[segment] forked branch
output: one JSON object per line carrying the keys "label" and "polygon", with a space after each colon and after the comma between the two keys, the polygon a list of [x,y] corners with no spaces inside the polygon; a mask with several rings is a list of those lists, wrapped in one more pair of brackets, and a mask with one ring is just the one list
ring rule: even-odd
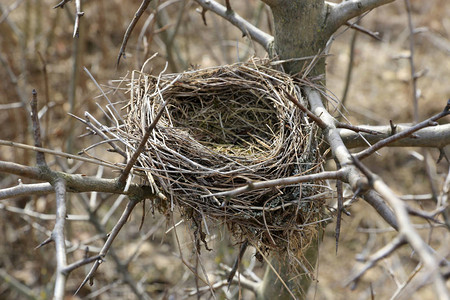
{"label": "forked branch", "polygon": [[205,9],[211,11],[225,19],[235,26],[240,29],[244,36],[248,36],[262,46],[263,46],[266,51],[269,52],[270,45],[273,41],[273,37],[250,23],[246,20],[237,14],[233,10],[229,11],[226,7],[220,4],[213,0],[194,0]]}
{"label": "forked branch", "polygon": [[340,26],[344,25],[347,21],[368,11],[375,8],[396,1],[394,0],[351,0],[347,1],[343,1],[338,4],[328,2],[327,4],[329,8],[330,12],[329,12],[327,28],[330,33],[335,32]]}

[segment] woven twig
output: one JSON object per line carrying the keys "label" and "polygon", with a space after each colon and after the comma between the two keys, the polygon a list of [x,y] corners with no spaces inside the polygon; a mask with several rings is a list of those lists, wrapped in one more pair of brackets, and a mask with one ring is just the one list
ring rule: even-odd
{"label": "woven twig", "polygon": [[260,181],[280,178],[300,174],[313,174],[321,171],[322,159],[319,154],[316,138],[317,127],[288,99],[286,92],[301,100],[300,91],[301,83],[289,75],[272,69],[268,63],[251,62],[166,75],[153,76],[135,71],[129,87],[131,99],[126,108],[127,115],[125,129],[117,131],[127,141],[128,151],[132,153],[144,134],[146,128],[152,121],[162,103],[167,102],[166,110],[149,139],[146,151],[140,156],[139,163],[146,170],[145,175],[153,186],[167,195],[168,201],[155,204],[163,211],[178,205],[186,218],[192,218],[202,234],[201,225],[206,216],[225,223],[237,239],[246,238],[261,249],[297,253],[308,246],[317,233],[317,225],[323,218],[323,199],[310,198],[324,191],[318,182],[263,190],[254,190],[234,198],[207,197],[215,193]]}

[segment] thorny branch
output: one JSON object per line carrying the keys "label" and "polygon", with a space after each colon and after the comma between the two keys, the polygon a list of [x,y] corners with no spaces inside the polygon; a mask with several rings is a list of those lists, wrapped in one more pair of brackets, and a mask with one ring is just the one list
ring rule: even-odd
{"label": "thorny branch", "polygon": [[118,66],[122,57],[125,57],[125,52],[127,44],[133,30],[143,13],[145,11],[152,0],[143,0],[135,15],[129,25],[124,35],[121,47],[118,56],[116,65]]}
{"label": "thorny branch", "polygon": [[94,275],[96,271],[100,265],[103,261],[103,259],[106,255],[111,247],[113,242],[119,233],[120,231],[127,221],[132,212],[134,208],[141,200],[140,198],[135,198],[131,198],[126,207],[120,218],[113,228],[109,234],[107,239],[99,254],[100,259],[96,260],[94,264],[89,272],[85,278],[76,291],[75,294],[77,294],[80,290],[88,281],[93,282]]}
{"label": "thorny branch", "polygon": [[389,204],[392,208],[398,221],[399,227],[399,234],[398,243],[403,239],[407,241],[408,243],[420,257],[425,268],[423,277],[431,277],[435,288],[438,299],[449,299],[450,296],[446,287],[445,280],[440,272],[440,261],[435,254],[431,252],[428,246],[420,236],[414,229],[409,216],[407,207],[405,203],[395,195],[393,191],[377,176],[371,172],[355,157],[352,158],[354,163],[368,179],[370,184]]}
{"label": "thorny branch", "polygon": [[430,126],[435,126],[439,124],[436,121],[450,114],[450,99],[449,99],[443,111],[430,118],[419,123],[401,132],[399,132],[391,136],[380,141],[361,152],[355,155],[359,159],[363,159],[369,156],[378,150],[396,141],[404,138],[409,136],[415,132],[423,128]]}
{"label": "thorny branch", "polygon": [[[426,127],[414,132],[414,134],[401,139],[398,139],[386,145],[390,147],[428,147],[440,149],[449,144],[450,144],[450,124],[441,124],[443,125]],[[339,133],[345,144],[348,148],[354,148],[367,146],[368,144],[372,145],[385,139],[393,135],[392,129],[389,125],[383,126],[368,126],[364,125],[358,127],[364,128],[378,132],[379,133],[375,135],[368,133],[357,133],[351,130],[345,129],[340,129]],[[413,125],[399,124],[396,127],[396,132],[399,133],[410,129]]]}
{"label": "thorny branch", "polygon": [[[432,276],[435,287],[436,293],[441,299],[448,299],[448,293],[443,276],[440,274],[439,261],[430,251],[430,249],[414,229],[411,222],[406,205],[398,198],[382,180],[373,174],[359,162],[356,156],[352,156],[343,142],[335,125],[335,121],[324,107],[317,91],[305,87],[305,92],[310,103],[312,111],[324,121],[327,125],[327,129],[324,130],[324,137],[328,142],[332,150],[334,158],[343,166],[347,166],[347,170],[345,178],[355,192],[359,192],[361,188],[370,195],[368,203],[373,206],[373,200],[377,200],[377,212],[386,220],[392,219],[392,212],[394,215],[395,224],[390,224],[399,231],[399,241],[405,240],[417,252],[425,266],[426,271],[423,277]],[[444,110],[439,114],[413,127],[417,130],[436,120],[448,114],[450,101]],[[378,201],[373,191],[379,193],[383,200],[388,203],[392,210],[384,202]],[[404,137],[412,132],[409,132],[400,136]],[[362,274],[358,274],[355,279],[359,278]],[[387,251],[383,252],[387,254],[391,252]],[[372,150],[370,154],[376,151]],[[367,177],[365,181],[363,177]],[[366,270],[371,266],[369,265]]]}
{"label": "thorny branch", "polygon": [[330,12],[328,18],[328,23],[327,28],[330,33],[334,32],[341,26],[347,22],[347,21],[368,11],[375,8],[395,1],[396,0],[350,0],[348,1],[343,1],[339,4],[327,2]]}
{"label": "thorny branch", "polygon": [[[222,17],[238,28],[242,31],[243,36],[248,36],[259,44],[264,47],[265,50],[269,52],[270,45],[273,41],[273,37],[253,25],[246,20],[241,17],[232,10],[228,10],[227,8],[213,0],[194,0],[204,9],[209,10]],[[204,13],[201,14],[204,15]]]}
{"label": "thorny branch", "polygon": [[64,229],[65,231],[66,205],[65,200],[66,186],[64,180],[60,179],[55,182],[54,186],[56,195],[56,220],[53,232],[52,233],[52,238],[55,242],[56,254],[56,261],[57,265],[55,285],[54,296],[54,300],[60,300],[64,299],[65,293],[65,287],[67,276],[63,271],[67,265],[65,238]]}

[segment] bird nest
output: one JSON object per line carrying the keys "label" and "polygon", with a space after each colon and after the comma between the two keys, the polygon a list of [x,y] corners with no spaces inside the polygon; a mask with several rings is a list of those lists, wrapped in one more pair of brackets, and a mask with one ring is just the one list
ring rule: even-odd
{"label": "bird nest", "polygon": [[[185,218],[193,221],[198,242],[205,241],[205,234],[208,230],[208,220],[214,220],[214,224],[225,224],[237,240],[247,240],[263,252],[275,251],[279,253],[301,253],[317,235],[318,225],[323,218],[323,186],[318,182],[272,187],[264,189],[251,189],[252,183],[283,178],[295,175],[320,173],[322,161],[316,140],[317,128],[287,97],[287,93],[302,101],[300,94],[301,83],[297,79],[270,67],[270,62],[253,62],[243,63],[191,71],[180,74],[162,74],[154,76],[135,71],[130,86],[131,100],[126,107],[125,130],[129,153],[133,153],[149,126],[154,120],[159,111],[163,110],[162,117],[157,121],[139,161],[145,176],[153,187],[167,196],[167,201],[160,200],[155,203],[158,209],[167,212],[177,205]],[[244,186],[249,186],[248,192],[232,197],[220,194]]]}

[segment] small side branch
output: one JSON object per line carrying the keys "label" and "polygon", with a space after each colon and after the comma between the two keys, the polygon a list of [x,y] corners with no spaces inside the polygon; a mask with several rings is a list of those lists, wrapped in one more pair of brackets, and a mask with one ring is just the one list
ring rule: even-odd
{"label": "small side branch", "polygon": [[240,29],[244,36],[249,36],[253,40],[263,46],[265,50],[269,52],[270,45],[273,40],[273,36],[266,33],[250,23],[246,20],[231,10],[229,10],[215,1],[211,0],[194,0],[205,10],[209,10],[220,16],[228,21],[235,26]]}
{"label": "small side branch", "polygon": [[42,172],[42,170],[36,167],[30,167],[10,162],[0,161],[0,172],[2,172],[16,175],[42,181],[53,182],[60,178],[65,179],[67,190],[73,192],[101,192],[119,194],[123,194],[132,197],[148,198],[159,197],[164,200],[165,198],[162,194],[157,196],[150,187],[143,186],[135,184],[130,185],[127,191],[125,191],[117,185],[117,180],[92,177],[79,174],[70,174],[62,172]]}
{"label": "small side branch", "polygon": [[[393,147],[425,147],[442,148],[445,146],[450,144],[450,123],[441,125],[423,128],[415,132],[413,137],[409,136],[409,137],[394,141],[386,146]],[[378,132],[379,134],[375,135],[367,133],[357,133],[351,130],[345,129],[340,129],[339,133],[345,144],[348,148],[354,148],[367,146],[367,143],[374,144],[391,136],[392,134],[392,130],[391,126],[363,126],[359,126],[359,127]],[[407,125],[396,125],[396,132],[399,133],[408,130],[413,126]]]}
{"label": "small side branch", "polygon": [[398,221],[399,233],[398,241],[405,240],[414,250],[420,258],[424,266],[424,271],[428,274],[422,278],[433,279],[430,281],[434,284],[437,297],[436,299],[449,299],[450,296],[446,287],[446,284],[444,279],[440,272],[439,264],[440,259],[436,257],[435,253],[431,252],[430,248],[415,230],[408,213],[408,209],[405,203],[400,199],[395,194],[379,177],[371,172],[357,158],[352,157],[354,163],[368,179],[370,184],[387,202],[391,207]]}
{"label": "small side branch", "polygon": [[76,5],[76,16],[75,20],[73,37],[79,37],[79,26],[81,17],[84,16],[84,12],[81,11],[81,0],[77,0],[75,1]]}
{"label": "small side branch", "polygon": [[302,111],[310,118],[322,129],[323,129],[327,128],[327,124],[318,117],[304,106],[293,96],[286,92],[286,95],[289,99],[292,102]]}
{"label": "small side branch", "polygon": [[16,197],[35,195],[44,195],[49,194],[54,192],[54,188],[48,183],[26,184],[19,183],[19,185],[13,187],[2,189],[0,191],[0,200]]}
{"label": "small side branch", "polygon": [[360,160],[369,156],[378,150],[394,142],[409,136],[415,132],[426,127],[439,125],[436,121],[450,114],[450,99],[449,99],[446,106],[442,112],[432,117],[417,124],[402,132],[397,133],[389,137],[378,142],[365,150],[362,151],[355,156]]}
{"label": "small side branch", "polygon": [[347,1],[343,1],[339,4],[327,3],[330,11],[328,18],[328,22],[327,27],[328,31],[331,34],[337,30],[341,26],[351,19],[377,7],[390,3],[396,0],[351,0]]}
{"label": "small side branch", "polygon": [[130,23],[124,35],[124,36],[118,56],[116,66],[118,66],[122,57],[125,57],[125,52],[128,41],[129,38],[136,25],[143,13],[145,11],[152,0],[143,0],[133,19]]}
{"label": "small side branch", "polygon": [[126,207],[120,218],[116,224],[113,228],[99,254],[100,259],[97,259],[89,272],[85,278],[76,291],[75,294],[77,294],[80,290],[88,281],[92,282],[96,271],[100,265],[103,261],[103,259],[106,255],[111,247],[113,242],[119,233],[122,228],[125,224],[130,216],[135,206],[140,202],[140,198],[131,198]]}
{"label": "small side branch", "polygon": [[[35,89],[34,88],[32,92],[31,109],[31,117],[33,124],[34,138],[35,146],[38,147],[42,147],[41,133],[40,129],[40,125],[37,106],[37,93]],[[36,154],[36,161],[38,166],[43,167],[47,167],[44,154],[43,152],[37,151]]]}
{"label": "small side branch", "polygon": [[375,253],[369,257],[364,259],[367,262],[360,269],[360,270],[355,273],[346,284],[347,286],[353,282],[355,286],[359,279],[371,268],[376,265],[376,263],[382,259],[386,258],[400,247],[407,243],[402,236],[399,235],[390,242]]}

